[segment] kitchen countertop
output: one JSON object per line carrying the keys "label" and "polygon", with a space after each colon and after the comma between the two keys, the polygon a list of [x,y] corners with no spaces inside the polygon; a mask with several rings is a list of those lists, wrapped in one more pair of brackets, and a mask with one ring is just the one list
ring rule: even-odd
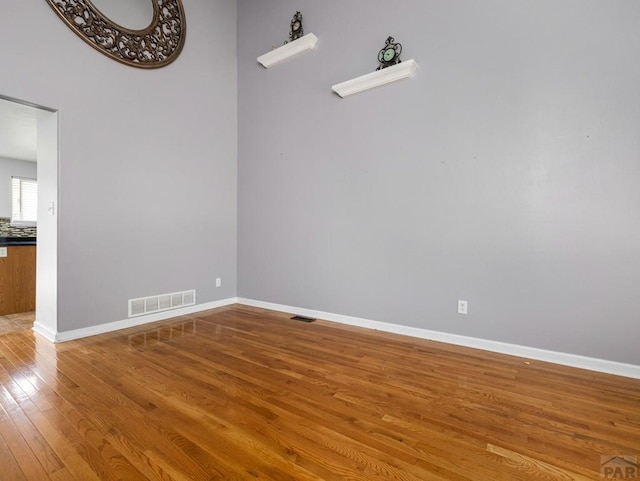
{"label": "kitchen countertop", "polygon": [[35,246],[37,238],[35,237],[0,237],[0,247],[9,246]]}

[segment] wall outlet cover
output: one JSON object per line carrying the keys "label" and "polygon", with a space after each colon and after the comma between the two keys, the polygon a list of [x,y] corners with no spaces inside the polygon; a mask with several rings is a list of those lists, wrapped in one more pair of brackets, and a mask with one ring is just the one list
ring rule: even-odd
{"label": "wall outlet cover", "polygon": [[460,314],[465,315],[468,313],[468,302],[465,300],[459,300],[458,303],[458,311],[456,311]]}

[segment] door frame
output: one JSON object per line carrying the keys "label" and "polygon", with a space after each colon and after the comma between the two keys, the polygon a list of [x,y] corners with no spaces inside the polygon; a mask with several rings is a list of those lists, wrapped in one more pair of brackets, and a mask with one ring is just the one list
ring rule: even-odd
{"label": "door frame", "polygon": [[0,94],[0,98],[9,101],[18,103],[37,110],[37,169],[38,191],[38,214],[36,260],[36,317],[33,330],[54,343],[58,332],[58,297],[57,292],[58,274],[57,270],[58,236],[59,167],[59,116],[57,110],[30,102],[6,96]]}

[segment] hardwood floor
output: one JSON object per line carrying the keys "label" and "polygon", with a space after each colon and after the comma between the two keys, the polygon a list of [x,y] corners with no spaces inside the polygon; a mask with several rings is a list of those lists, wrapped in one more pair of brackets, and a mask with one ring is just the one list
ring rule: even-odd
{"label": "hardwood floor", "polygon": [[[180,480],[415,480],[600,480],[601,463],[618,455],[640,456],[640,381],[320,321],[309,323],[290,320],[290,315],[241,306],[232,306],[136,328],[54,346],[26,329],[0,336],[0,477],[1,481]],[[633,467],[633,458],[610,460]]]}
{"label": "hardwood floor", "polygon": [[35,319],[35,311],[11,314],[7,314],[0,316],[0,335],[20,331],[28,330],[32,329]]}

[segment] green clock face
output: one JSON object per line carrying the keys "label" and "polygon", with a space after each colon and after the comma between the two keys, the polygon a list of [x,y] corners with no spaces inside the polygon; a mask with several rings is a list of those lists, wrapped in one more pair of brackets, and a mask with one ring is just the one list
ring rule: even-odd
{"label": "green clock face", "polygon": [[378,55],[377,57],[380,64],[376,70],[380,70],[391,66],[396,65],[401,62],[400,57],[402,50],[402,46],[400,43],[396,43],[393,37],[389,36],[386,41],[384,47],[378,51]]}
{"label": "green clock face", "polygon": [[393,48],[389,48],[384,51],[383,57],[384,61],[386,61],[387,62],[392,60],[396,54],[395,50]]}

